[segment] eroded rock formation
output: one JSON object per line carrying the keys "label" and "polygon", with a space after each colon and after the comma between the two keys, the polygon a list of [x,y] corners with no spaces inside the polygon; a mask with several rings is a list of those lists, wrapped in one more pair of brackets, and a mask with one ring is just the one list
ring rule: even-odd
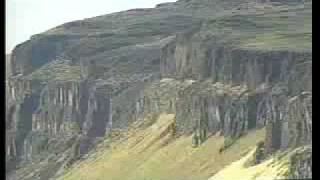
{"label": "eroded rock formation", "polygon": [[[64,168],[86,155],[97,143],[111,131],[117,129],[126,130],[132,122],[163,113],[176,114],[175,128],[177,135],[193,134],[195,146],[200,145],[210,136],[216,133],[235,140],[253,129],[267,128],[267,132],[263,150],[270,154],[277,150],[307,145],[312,142],[312,53],[309,39],[312,34],[309,21],[301,20],[311,17],[311,5],[308,1],[303,7],[299,6],[302,2],[288,3],[287,1],[279,2],[290,9],[284,12],[278,2],[270,9],[261,9],[259,5],[264,2],[248,1],[186,1],[182,0],[174,3],[163,4],[151,9],[137,9],[65,24],[33,37],[28,41],[16,47],[11,56],[7,83],[6,136],[6,149],[7,171],[16,170],[18,164],[34,162],[48,162],[30,176],[24,176],[24,171],[8,173],[8,179],[12,178],[33,179],[37,177],[47,179],[63,172]],[[295,177],[306,177],[300,169],[311,164],[307,161],[295,161]]]}

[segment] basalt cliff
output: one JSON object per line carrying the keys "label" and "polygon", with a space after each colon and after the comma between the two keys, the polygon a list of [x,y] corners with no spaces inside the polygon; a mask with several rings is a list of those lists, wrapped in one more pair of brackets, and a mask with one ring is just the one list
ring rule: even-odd
{"label": "basalt cliff", "polygon": [[135,9],[67,23],[31,37],[28,41],[18,45],[6,60],[6,180],[89,179],[161,180],[189,180],[226,179],[237,170],[239,179],[254,179],[259,177],[280,178],[312,178],[312,0],[180,0],[173,3],[164,3],[148,9]]}

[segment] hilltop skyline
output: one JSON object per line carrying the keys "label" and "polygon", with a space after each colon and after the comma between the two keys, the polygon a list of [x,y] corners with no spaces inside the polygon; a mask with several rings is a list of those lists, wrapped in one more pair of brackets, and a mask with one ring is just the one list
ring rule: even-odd
{"label": "hilltop skyline", "polygon": [[[71,21],[83,19],[125,10],[136,8],[151,8],[160,3],[167,2],[173,2],[176,0],[136,0],[132,1],[120,0],[112,0],[108,1],[98,0],[84,1],[70,0],[66,1],[60,0],[53,1],[33,0],[6,0],[6,54],[10,54],[16,45],[28,40],[32,35],[40,33],[57,26]],[[58,14],[54,14],[55,12],[59,12]],[[61,6],[62,2],[64,6]]]}

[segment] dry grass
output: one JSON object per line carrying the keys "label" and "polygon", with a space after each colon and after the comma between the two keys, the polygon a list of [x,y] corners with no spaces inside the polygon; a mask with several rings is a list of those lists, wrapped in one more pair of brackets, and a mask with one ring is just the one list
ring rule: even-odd
{"label": "dry grass", "polygon": [[256,149],[255,147],[253,150],[244,157],[228,166],[213,176],[208,180],[232,180],[236,179],[249,180],[259,180],[282,179],[286,179],[289,171],[289,160],[291,155],[295,153],[296,150],[291,150],[287,152],[278,153],[265,161],[257,165],[251,166],[246,166],[247,162],[251,160]]}
{"label": "dry grass", "polygon": [[205,180],[224,167],[232,162],[241,158],[243,154],[254,147],[256,143],[264,138],[264,130],[254,131],[243,137],[224,152],[220,154],[218,149],[223,145],[224,139],[220,136],[214,136],[210,138],[198,148],[192,148],[191,136],[185,137],[174,138],[170,130],[171,125],[174,121],[174,114],[166,114],[160,116],[156,122],[148,128],[137,130],[131,130],[128,134],[129,138],[122,142],[112,143],[111,148],[100,151],[97,159],[86,160],[75,166],[66,174],[59,179],[68,180],[127,180],[173,180]]}

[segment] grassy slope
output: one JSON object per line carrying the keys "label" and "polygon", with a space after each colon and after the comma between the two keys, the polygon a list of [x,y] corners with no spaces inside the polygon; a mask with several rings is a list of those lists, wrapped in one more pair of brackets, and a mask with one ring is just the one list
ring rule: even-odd
{"label": "grassy slope", "polygon": [[259,8],[255,7],[257,11],[253,13],[244,13],[240,11],[234,14],[212,19],[208,23],[202,30],[208,33],[219,37],[223,37],[221,40],[228,44],[236,46],[237,48],[251,50],[262,50],[266,51],[283,50],[305,52],[310,52],[312,48],[312,2],[308,2],[303,5],[287,6],[287,5],[264,7]]}
{"label": "grassy slope", "polygon": [[254,131],[243,137],[223,153],[219,154],[219,148],[223,145],[224,139],[220,136],[214,136],[208,139],[204,144],[197,148],[192,148],[191,137],[181,137],[174,139],[169,127],[174,121],[174,115],[161,115],[153,125],[143,129],[132,128],[127,135],[128,139],[124,141],[112,143],[111,148],[98,148],[94,153],[96,158],[89,158],[75,165],[67,174],[59,178],[62,180],[101,180],[109,179],[116,180],[141,180],[145,179],[150,180],[168,180],[172,179],[177,180],[202,180],[207,179],[215,173],[230,163],[239,159],[246,153],[256,145],[256,143],[264,138],[264,130]]}
{"label": "grassy slope", "polygon": [[255,149],[254,149],[244,157],[228,166],[219,172],[209,179],[210,180],[232,180],[236,179],[251,180],[284,179],[286,178],[286,173],[287,173],[289,169],[287,156],[281,159],[271,158],[257,165],[247,167],[245,166],[246,162],[250,161],[251,158],[255,151]]}
{"label": "grassy slope", "polygon": [[258,180],[281,179],[288,179],[290,176],[290,171],[291,158],[304,151],[309,147],[298,147],[293,149],[292,148],[285,151],[280,151],[274,154],[268,158],[264,161],[257,165],[250,165],[250,162],[252,162],[253,155],[256,148],[255,148],[249,153],[246,156],[235,162],[234,162],[223,169],[209,179],[210,180],[232,180],[236,179],[249,180]]}
{"label": "grassy slope", "polygon": [[28,76],[26,77],[28,78],[40,80],[45,81],[55,80],[58,81],[79,81],[81,76],[80,66],[71,66],[67,60],[56,60],[45,65],[35,71]]}

